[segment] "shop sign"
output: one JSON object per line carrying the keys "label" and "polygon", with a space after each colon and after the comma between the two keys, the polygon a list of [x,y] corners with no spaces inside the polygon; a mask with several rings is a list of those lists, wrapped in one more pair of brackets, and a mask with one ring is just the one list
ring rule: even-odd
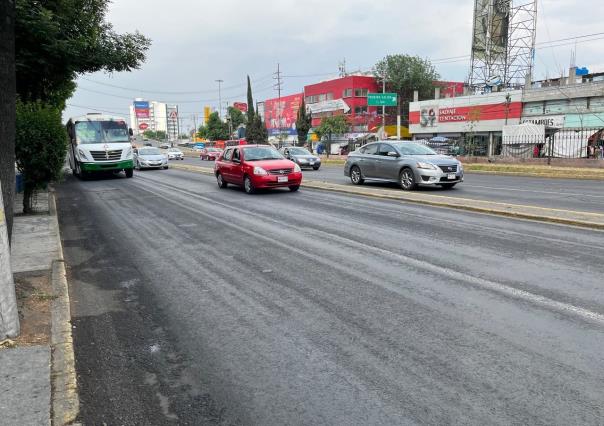
{"label": "shop sign", "polygon": [[553,116],[546,116],[526,117],[521,119],[521,123],[530,123],[539,125],[543,125],[547,128],[563,128],[565,123],[565,115],[555,115]]}

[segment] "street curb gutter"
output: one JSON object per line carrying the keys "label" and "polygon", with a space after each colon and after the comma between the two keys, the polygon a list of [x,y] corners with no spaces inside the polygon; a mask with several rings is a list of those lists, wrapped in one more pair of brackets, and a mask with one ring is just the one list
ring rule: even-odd
{"label": "street curb gutter", "polygon": [[52,264],[52,273],[51,277],[53,294],[55,295],[51,305],[52,320],[51,325],[51,348],[52,352],[51,371],[52,403],[51,424],[55,426],[69,425],[74,423],[79,412],[79,404],[73,344],[69,294],[57,213],[54,194],[51,190],[49,194],[49,208],[55,227],[59,256]]}
{"label": "street curb gutter", "polygon": [[[604,215],[597,213],[574,211],[496,202],[427,194],[412,192],[406,192],[375,188],[349,187],[343,185],[316,181],[304,181],[302,187],[341,193],[384,199],[409,202],[420,204],[443,207],[501,216],[582,227],[591,229],[604,230]],[[213,170],[205,167],[186,165],[173,165],[172,168],[209,175],[213,175]]]}

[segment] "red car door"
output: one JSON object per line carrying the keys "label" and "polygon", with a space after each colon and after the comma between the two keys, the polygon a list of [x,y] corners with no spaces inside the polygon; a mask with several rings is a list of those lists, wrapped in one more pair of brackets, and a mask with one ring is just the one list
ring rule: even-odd
{"label": "red car door", "polygon": [[217,168],[218,172],[222,174],[223,179],[227,182],[234,183],[232,177],[232,168],[233,164],[232,161],[232,157],[233,151],[229,149],[230,150],[226,150],[221,160],[217,164]]}
{"label": "red car door", "polygon": [[232,182],[239,185],[243,184],[243,179],[244,171],[243,173],[244,164],[244,160],[242,151],[238,148],[234,148],[233,150],[231,171],[232,175]]}

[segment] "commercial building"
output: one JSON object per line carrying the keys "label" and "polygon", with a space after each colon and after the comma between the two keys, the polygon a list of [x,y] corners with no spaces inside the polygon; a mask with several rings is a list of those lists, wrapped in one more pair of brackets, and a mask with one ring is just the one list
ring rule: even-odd
{"label": "commercial building", "polygon": [[137,97],[130,106],[130,126],[133,130],[135,135],[142,134],[145,130],[158,131],[162,131],[166,132],[168,128],[168,106],[164,103],[153,101],[148,101]]}

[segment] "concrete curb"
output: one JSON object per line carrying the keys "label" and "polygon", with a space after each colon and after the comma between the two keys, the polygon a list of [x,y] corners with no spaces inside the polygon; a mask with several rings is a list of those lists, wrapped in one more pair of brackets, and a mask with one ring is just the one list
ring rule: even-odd
{"label": "concrete curb", "polygon": [[[303,187],[328,191],[383,199],[403,201],[433,206],[451,208],[494,215],[568,225],[599,230],[604,230],[604,214],[538,207],[463,198],[426,194],[415,192],[406,192],[379,188],[355,187],[316,181],[303,181]],[[208,175],[213,175],[213,170],[205,167],[188,165],[178,165],[173,168]]]}
{"label": "concrete curb", "polygon": [[547,179],[564,179],[587,180],[604,180],[604,175],[600,174],[594,175],[570,174],[557,175],[552,173],[523,172],[503,171],[475,170],[471,170],[465,169],[465,174],[477,174],[494,175],[507,176],[530,177],[537,177]]}
{"label": "concrete curb", "polygon": [[49,192],[49,206],[50,214],[54,219],[59,256],[52,264],[52,273],[51,278],[53,293],[56,296],[51,305],[52,320],[51,325],[51,378],[52,396],[51,405],[52,409],[51,418],[51,424],[55,426],[69,425],[74,423],[79,412],[79,401],[72,334],[69,291],[67,282],[55,200],[54,193]]}

